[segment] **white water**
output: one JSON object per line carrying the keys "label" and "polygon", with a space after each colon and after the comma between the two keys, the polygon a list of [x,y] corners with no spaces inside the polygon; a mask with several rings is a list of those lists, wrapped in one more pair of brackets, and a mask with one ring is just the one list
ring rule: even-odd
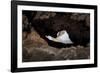
{"label": "white water", "polygon": [[57,37],[55,38],[51,36],[46,36],[46,39],[47,37],[50,41],[51,40],[55,42],[58,42],[66,44],[72,44],[73,43],[70,39],[68,34],[67,31],[63,30],[57,33]]}

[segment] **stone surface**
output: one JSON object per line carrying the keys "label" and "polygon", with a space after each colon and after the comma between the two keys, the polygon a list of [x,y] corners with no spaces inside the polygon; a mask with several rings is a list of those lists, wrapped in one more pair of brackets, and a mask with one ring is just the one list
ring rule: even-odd
{"label": "stone surface", "polygon": [[74,46],[63,48],[57,48],[49,46],[46,41],[41,38],[37,33],[38,32],[33,31],[35,32],[32,32],[29,36],[28,34],[28,38],[24,40],[23,41],[23,62],[39,61],[47,61],[62,60],[70,60],[85,59],[89,59],[90,57],[90,48],[88,43],[87,47],[82,46],[78,45],[79,46]]}
{"label": "stone surface", "polygon": [[[90,42],[88,42],[88,41],[90,37],[90,16],[89,14],[79,13],[66,13],[48,12],[43,12],[29,11],[30,12],[26,11],[27,12],[23,12],[22,22],[23,26],[23,42],[22,40],[23,45],[22,54],[23,52],[22,61],[24,62],[41,61],[46,61],[63,60],[72,60],[89,59],[90,57]],[[55,37],[56,37],[57,32],[61,31],[62,30],[66,30],[70,36],[71,40],[78,45],[72,45],[68,47],[69,46],[64,44],[52,42],[46,39],[45,36],[45,35],[49,35]],[[84,44],[86,45],[83,45]]]}

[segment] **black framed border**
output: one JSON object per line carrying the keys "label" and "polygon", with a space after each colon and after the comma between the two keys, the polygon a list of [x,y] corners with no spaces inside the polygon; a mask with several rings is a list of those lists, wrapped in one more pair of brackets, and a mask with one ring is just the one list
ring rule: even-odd
{"label": "black framed border", "polygon": [[[67,4],[53,3],[37,2],[33,2],[29,1],[31,2],[26,1],[28,2],[24,1],[11,1],[11,72],[19,72],[32,71],[36,71],[51,70],[66,69],[81,68],[97,67],[97,6],[93,5],[88,5],[72,4]],[[18,67],[18,43],[19,45],[18,40],[18,29],[19,31],[18,26],[18,6],[22,6],[23,9],[23,6],[26,6],[27,9],[28,6],[35,7],[33,6],[48,7],[53,7],[51,8],[56,7],[60,8],[58,9],[63,8],[67,8],[78,9],[82,9],[91,10],[93,11],[93,15],[94,23],[92,23],[94,26],[94,48],[95,48],[93,52],[93,57],[94,55],[93,62],[93,63],[80,64],[66,65],[67,64],[63,65],[55,65],[47,66],[49,65],[45,66],[39,66],[33,67],[35,66],[31,67]]]}

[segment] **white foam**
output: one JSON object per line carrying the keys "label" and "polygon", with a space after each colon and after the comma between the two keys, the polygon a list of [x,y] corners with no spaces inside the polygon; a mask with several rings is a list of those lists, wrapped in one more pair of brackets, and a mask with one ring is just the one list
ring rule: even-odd
{"label": "white foam", "polygon": [[70,39],[68,34],[66,30],[63,30],[57,33],[57,37],[55,38],[51,36],[45,36],[50,40],[51,40],[55,42],[61,42],[59,43],[69,44],[73,43]]}

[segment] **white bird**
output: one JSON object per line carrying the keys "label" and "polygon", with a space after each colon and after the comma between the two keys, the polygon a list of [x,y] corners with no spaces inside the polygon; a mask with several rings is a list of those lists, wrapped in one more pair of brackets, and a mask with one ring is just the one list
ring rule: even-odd
{"label": "white bird", "polygon": [[47,36],[45,37],[52,41],[57,42],[63,43],[66,44],[72,44],[73,43],[70,39],[68,34],[66,30],[63,30],[57,33],[57,37],[55,38],[51,36]]}

